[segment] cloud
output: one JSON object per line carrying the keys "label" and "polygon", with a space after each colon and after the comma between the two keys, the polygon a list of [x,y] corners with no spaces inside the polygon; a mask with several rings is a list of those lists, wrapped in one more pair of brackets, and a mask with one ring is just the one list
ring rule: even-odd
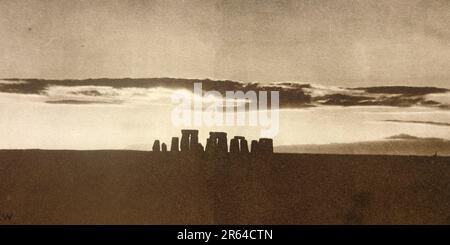
{"label": "cloud", "polygon": [[443,126],[450,127],[450,123],[438,122],[430,121],[426,121],[408,120],[382,120],[386,122],[403,123],[409,123],[420,124],[424,124],[438,126]]}
{"label": "cloud", "polygon": [[392,86],[353,88],[346,88],[295,82],[251,83],[238,82],[226,80],[220,81],[209,80],[179,79],[164,78],[132,79],[128,78],[116,79],[102,79],[69,80],[10,79],[0,80],[0,93],[37,94],[47,96],[49,101],[87,101],[101,103],[170,103],[170,95],[177,90],[185,90],[193,92],[194,83],[201,82],[204,91],[218,91],[224,96],[226,91],[278,91],[280,95],[280,108],[300,108],[325,105],[344,106],[382,106],[401,107],[422,106],[443,109],[450,109],[448,102],[449,90],[444,88],[424,87]]}
{"label": "cloud", "polygon": [[423,141],[445,141],[450,142],[450,141],[446,140],[447,139],[432,137],[419,137],[407,134],[397,134],[399,135],[395,135],[388,137],[384,138],[388,140],[406,140]]}
{"label": "cloud", "polygon": [[26,81],[14,80],[0,80],[0,85],[4,85],[19,84],[23,84],[27,83]]}
{"label": "cloud", "polygon": [[363,105],[366,103],[373,103],[371,102],[375,99],[371,98],[373,97],[342,94],[337,93],[339,94],[331,94],[315,98],[315,100],[321,104],[328,105],[352,106],[359,105]]}
{"label": "cloud", "polygon": [[74,104],[78,105],[89,104],[116,104],[118,103],[106,102],[98,101],[74,100],[57,100],[53,101],[45,101],[45,103],[52,104]]}
{"label": "cloud", "polygon": [[376,87],[354,88],[357,90],[363,90],[368,93],[385,94],[390,94],[407,95],[414,96],[431,94],[438,93],[442,93],[449,92],[449,89],[430,87],[420,87],[398,86],[378,86]]}
{"label": "cloud", "polygon": [[397,134],[399,135],[395,135],[388,137],[385,138],[387,139],[404,140],[416,140],[421,138],[414,136],[406,134]]}
{"label": "cloud", "polygon": [[316,144],[276,146],[275,149],[276,152],[292,153],[309,153],[332,154],[348,154],[393,155],[425,155],[430,156],[436,154],[450,156],[450,141],[440,138],[426,138],[418,137],[407,134],[398,134],[381,140],[346,143]]}
{"label": "cloud", "polygon": [[137,88],[133,87],[121,88],[116,88],[109,86],[79,86],[75,87],[71,86],[50,86],[40,94],[47,96],[47,103],[70,104],[93,104],[97,103],[102,104],[122,104],[126,103],[131,104],[146,104],[150,103],[165,104],[171,104],[170,97],[175,90],[163,88]]}

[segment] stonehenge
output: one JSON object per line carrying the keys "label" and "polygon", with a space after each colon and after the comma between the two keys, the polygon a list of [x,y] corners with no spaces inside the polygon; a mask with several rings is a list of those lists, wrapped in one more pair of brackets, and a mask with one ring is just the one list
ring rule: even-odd
{"label": "stonehenge", "polygon": [[[172,137],[171,142],[170,152],[189,152],[195,154],[200,154],[205,152],[211,154],[225,154],[229,153],[234,155],[239,154],[262,154],[260,155],[268,154],[272,154],[274,150],[273,147],[273,140],[269,138],[261,138],[258,140],[252,140],[249,148],[248,142],[244,136],[234,136],[230,141],[230,146],[228,149],[227,133],[223,132],[209,132],[209,138],[207,138],[205,148],[199,141],[199,131],[191,129],[183,129],[182,131],[181,142],[178,137]],[[160,140],[155,140],[152,148],[153,152],[166,152],[168,151],[166,143],[160,143]]]}

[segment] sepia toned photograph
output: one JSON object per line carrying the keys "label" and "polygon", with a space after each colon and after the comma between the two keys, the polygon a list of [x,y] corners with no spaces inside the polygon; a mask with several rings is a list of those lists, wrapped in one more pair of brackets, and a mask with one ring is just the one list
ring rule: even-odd
{"label": "sepia toned photograph", "polygon": [[[0,225],[398,225],[450,225],[450,0],[29,0],[0,0]],[[183,229],[177,239],[210,239],[209,235],[195,234]],[[272,239],[272,231],[247,233],[261,240]]]}

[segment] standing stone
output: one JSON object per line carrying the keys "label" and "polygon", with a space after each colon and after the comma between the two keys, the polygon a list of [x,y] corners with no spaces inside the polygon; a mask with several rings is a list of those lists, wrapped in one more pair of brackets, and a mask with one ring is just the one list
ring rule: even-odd
{"label": "standing stone", "polygon": [[227,134],[224,132],[218,132],[218,148],[219,152],[223,153],[227,153],[228,151]]}
{"label": "standing stone", "polygon": [[269,154],[270,153],[274,153],[273,140],[274,139],[268,139],[267,142],[268,146],[267,146]]}
{"label": "standing stone", "polygon": [[214,152],[215,150],[215,143],[214,139],[210,138],[208,138],[207,141],[205,149],[206,152]]}
{"label": "standing stone", "polygon": [[[227,134],[224,132],[210,132],[210,138],[209,138],[211,141],[210,145],[213,146],[213,151],[217,153],[227,153],[228,151]],[[208,152],[210,148],[211,147],[208,147]]]}
{"label": "standing stone", "polygon": [[204,152],[204,148],[202,144],[201,143],[197,143],[197,153],[201,153]]}
{"label": "standing stone", "polygon": [[261,152],[264,153],[273,153],[273,140],[269,138],[261,138],[259,141],[259,147]]}
{"label": "standing stone", "polygon": [[180,147],[182,152],[186,152],[189,151],[189,144],[190,138],[189,140],[190,134],[188,131],[184,130],[182,130],[182,134],[181,143]]}
{"label": "standing stone", "polygon": [[171,146],[171,150],[169,151],[174,152],[178,152],[179,150],[179,138],[177,137],[172,137]]}
{"label": "standing stone", "polygon": [[243,153],[249,153],[248,143],[246,139],[241,139],[240,142],[240,152]]}
{"label": "standing stone", "polygon": [[190,141],[189,148],[190,150],[194,150],[197,146],[199,142],[198,139],[198,131],[196,132],[192,132],[190,136]]}
{"label": "standing stone", "polygon": [[184,152],[195,150],[196,146],[197,148],[198,140],[198,130],[192,130],[185,129],[181,130],[182,134],[181,145],[181,151]]}
{"label": "standing stone", "polygon": [[254,154],[258,154],[259,152],[258,141],[256,140],[252,140],[251,143],[251,153]]}
{"label": "standing stone", "polygon": [[163,152],[167,152],[167,145],[164,143],[162,143],[161,146],[161,151]]}
{"label": "standing stone", "polygon": [[234,138],[230,140],[230,153],[234,153],[236,154],[240,152],[239,147],[239,140],[235,138]]}
{"label": "standing stone", "polygon": [[153,152],[160,152],[160,142],[159,140],[155,140],[152,148]]}

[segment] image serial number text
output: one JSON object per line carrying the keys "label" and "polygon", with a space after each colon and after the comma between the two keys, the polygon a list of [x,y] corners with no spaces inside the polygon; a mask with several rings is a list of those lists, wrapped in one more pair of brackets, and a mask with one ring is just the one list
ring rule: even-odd
{"label": "image serial number text", "polygon": [[182,240],[202,240],[205,242],[212,240],[270,240],[273,238],[273,234],[272,230],[258,229],[259,230],[253,229],[246,230],[232,229],[223,229],[219,232],[207,231],[190,231],[187,229],[182,230],[184,231],[179,231],[177,235],[177,239]]}

